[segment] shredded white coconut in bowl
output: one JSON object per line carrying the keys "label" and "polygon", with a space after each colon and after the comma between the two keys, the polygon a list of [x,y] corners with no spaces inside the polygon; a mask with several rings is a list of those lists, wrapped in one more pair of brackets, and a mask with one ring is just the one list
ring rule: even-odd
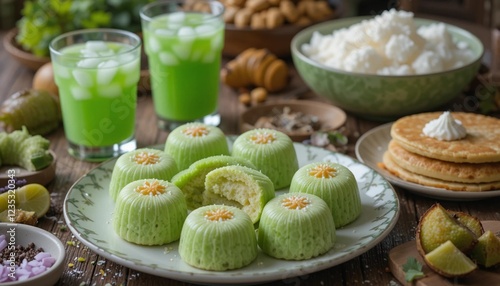
{"label": "shredded white coconut in bowl", "polygon": [[439,72],[463,66],[474,61],[474,54],[465,42],[455,41],[444,23],[436,23],[418,27],[414,21],[413,13],[391,9],[375,17],[339,30],[334,30],[331,34],[323,35],[318,32],[314,32],[309,43],[302,44],[301,51],[311,59],[333,68],[351,72],[371,74],[390,75],[402,75],[425,74]]}

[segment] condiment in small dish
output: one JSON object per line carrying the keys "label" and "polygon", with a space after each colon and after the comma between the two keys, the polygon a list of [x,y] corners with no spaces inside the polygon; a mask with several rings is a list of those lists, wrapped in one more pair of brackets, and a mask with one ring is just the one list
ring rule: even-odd
{"label": "condiment in small dish", "polygon": [[[3,267],[8,267],[7,271],[8,279],[0,283],[4,285],[29,286],[48,285],[54,285],[60,277],[64,269],[65,251],[63,243],[51,233],[37,227],[23,224],[12,224],[0,223],[0,235],[5,235],[4,240],[6,244],[1,253],[3,257],[5,251],[22,246],[33,253],[27,257],[34,256],[25,262],[20,261],[20,267],[14,262],[4,261]],[[23,252],[19,249],[13,249],[14,252],[18,251]],[[23,254],[18,252],[17,256]],[[34,244],[30,248],[29,244]]]}
{"label": "condiment in small dish", "polygon": [[285,133],[295,142],[301,142],[308,139],[315,132],[323,131],[323,132],[336,130],[344,124],[346,119],[346,113],[335,106],[322,102],[307,100],[288,100],[254,106],[245,111],[241,116],[240,121],[240,132],[244,132],[256,128],[269,128],[278,130]]}

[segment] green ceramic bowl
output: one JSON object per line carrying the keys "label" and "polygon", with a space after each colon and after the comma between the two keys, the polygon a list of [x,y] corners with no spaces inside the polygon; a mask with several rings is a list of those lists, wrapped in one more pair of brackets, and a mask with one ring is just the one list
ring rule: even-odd
{"label": "green ceramic bowl", "polygon": [[[463,29],[450,25],[446,25],[453,38],[468,43],[469,47],[475,53],[475,60],[471,63],[460,68],[431,74],[417,75],[394,76],[354,73],[328,67],[310,59],[300,51],[302,44],[309,43],[313,32],[317,31],[324,35],[330,34],[335,30],[348,27],[361,21],[370,18],[364,17],[354,17],[324,22],[305,29],[294,36],[291,43],[292,58],[299,74],[308,86],[317,94],[328,99],[334,104],[348,112],[363,118],[382,121],[390,121],[406,115],[429,111],[438,109],[458,96],[465,87],[469,84],[476,74],[480,66],[484,50],[482,43],[478,38]],[[437,21],[415,18],[416,26],[428,25]]]}

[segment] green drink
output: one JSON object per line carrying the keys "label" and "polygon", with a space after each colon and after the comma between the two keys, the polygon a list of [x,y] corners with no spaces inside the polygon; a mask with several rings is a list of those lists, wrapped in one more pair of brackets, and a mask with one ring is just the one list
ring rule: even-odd
{"label": "green drink", "polygon": [[[224,9],[221,3],[213,1],[194,1],[202,6],[186,6],[183,2],[169,1],[155,3],[145,6],[141,12],[145,50],[148,57],[155,111],[159,119],[159,126],[165,129],[172,129],[187,122],[198,121],[213,125],[219,125],[220,119],[217,110],[219,87],[219,76],[224,36],[224,23],[222,17]],[[203,7],[204,11],[197,11],[196,7]]]}
{"label": "green drink", "polygon": [[136,148],[136,142],[134,136],[137,85],[140,77],[140,40],[136,35],[123,31],[107,29],[72,32],[57,38],[51,43],[51,54],[54,70],[55,80],[59,89],[62,113],[66,137],[68,141],[70,154],[80,159],[94,161],[99,161],[128,152]]}

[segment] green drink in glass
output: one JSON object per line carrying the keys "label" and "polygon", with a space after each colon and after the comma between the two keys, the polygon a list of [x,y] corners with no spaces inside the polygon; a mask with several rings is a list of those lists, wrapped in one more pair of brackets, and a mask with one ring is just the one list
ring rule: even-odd
{"label": "green drink in glass", "polygon": [[124,31],[109,29],[94,29],[77,31],[61,35],[52,41],[50,47],[54,71],[55,81],[59,89],[65,134],[68,141],[70,154],[82,160],[95,161],[101,161],[135,149],[136,141],[134,136],[137,88],[140,76],[140,54],[141,40],[137,35]]}
{"label": "green drink in glass", "polygon": [[217,108],[219,88],[219,76],[222,50],[224,41],[224,23],[222,17],[224,6],[216,1],[188,1],[191,5],[183,1],[166,1],[153,3],[145,6],[141,11],[142,26],[145,50],[148,60],[151,78],[152,95],[159,125],[162,129],[171,130],[178,126],[187,122],[197,121],[212,125],[219,125],[220,119]]}

